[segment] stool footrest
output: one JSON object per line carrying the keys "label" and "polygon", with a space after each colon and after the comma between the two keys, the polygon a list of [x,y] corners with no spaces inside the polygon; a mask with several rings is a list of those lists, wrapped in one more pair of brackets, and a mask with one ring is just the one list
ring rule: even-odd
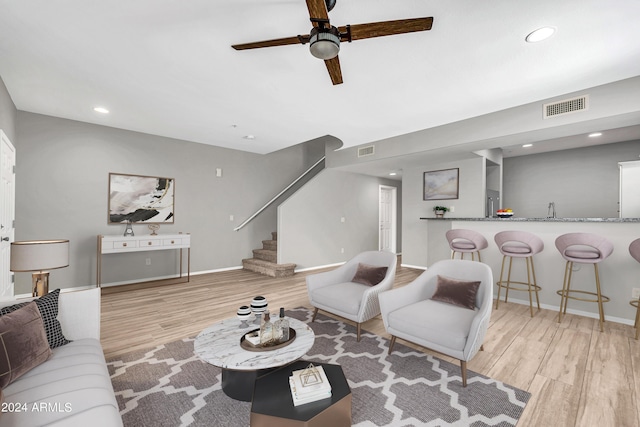
{"label": "stool footrest", "polygon": [[[529,283],[525,282],[515,281],[499,281],[495,284],[502,288],[511,290],[520,291],[541,291],[541,287],[535,284],[531,283],[529,289]],[[522,285],[522,287],[518,286],[511,286],[515,284],[518,285]]]}
{"label": "stool footrest", "polygon": [[[574,293],[583,294],[587,295],[598,296],[598,294],[594,292],[585,291],[579,290],[558,290],[556,293],[561,296],[564,296],[565,298],[582,301],[589,302],[598,302],[597,298],[595,299],[581,298],[570,294]],[[601,294],[600,296],[603,302],[609,302],[610,298],[606,296]]]}

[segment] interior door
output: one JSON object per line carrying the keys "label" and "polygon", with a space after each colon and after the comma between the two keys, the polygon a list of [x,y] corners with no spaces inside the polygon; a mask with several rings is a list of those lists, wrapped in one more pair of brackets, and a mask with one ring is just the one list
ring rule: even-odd
{"label": "interior door", "polygon": [[0,129],[0,187],[1,189],[0,200],[0,298],[14,297],[14,291],[13,274],[10,270],[10,245],[14,238],[15,200],[15,149],[4,132]]}
{"label": "interior door", "polygon": [[396,197],[397,189],[394,187],[380,186],[379,201],[379,222],[380,226],[379,235],[379,250],[389,251],[395,253],[396,249]]}

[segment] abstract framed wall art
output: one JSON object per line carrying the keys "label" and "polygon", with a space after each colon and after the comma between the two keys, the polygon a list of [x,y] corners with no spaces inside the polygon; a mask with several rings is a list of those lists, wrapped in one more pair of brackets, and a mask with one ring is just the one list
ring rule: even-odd
{"label": "abstract framed wall art", "polygon": [[161,224],[174,223],[174,204],[175,182],[174,178],[145,176],[109,173],[109,182],[108,224],[133,222],[131,223],[154,223]]}
{"label": "abstract framed wall art", "polygon": [[453,169],[438,170],[434,171],[424,172],[424,189],[423,187],[424,200],[437,200],[458,199],[459,195],[459,168],[451,168]]}

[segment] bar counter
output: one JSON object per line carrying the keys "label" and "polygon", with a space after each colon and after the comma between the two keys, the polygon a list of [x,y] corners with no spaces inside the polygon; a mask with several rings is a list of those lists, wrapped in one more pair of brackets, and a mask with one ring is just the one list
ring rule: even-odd
{"label": "bar counter", "polygon": [[[640,237],[640,218],[474,218],[445,218],[424,217],[425,229],[426,262],[427,267],[439,260],[451,258],[451,253],[445,234],[448,229],[470,229],[481,233],[488,241],[488,247],[481,251],[482,261],[491,267],[496,282],[499,278],[502,260],[501,255],[494,240],[494,235],[500,231],[513,230],[527,231],[538,236],[544,241],[545,249],[534,257],[537,282],[542,288],[540,299],[543,308],[557,310],[560,303],[560,296],[555,291],[562,289],[565,261],[555,247],[555,239],[564,233],[579,232],[594,233],[610,240],[615,247],[611,256],[599,264],[603,294],[610,297],[611,301],[604,304],[605,316],[607,320],[632,325],[635,317],[635,308],[629,305],[633,288],[640,288],[640,264],[631,257],[628,249],[631,242]],[[593,291],[595,287],[594,274],[592,265],[575,263],[571,288]],[[597,304],[579,301],[570,300],[567,311],[597,319],[598,313]],[[512,280],[526,280],[524,261],[515,259]],[[509,292],[509,300],[529,305],[527,292]]]}
{"label": "bar counter", "polygon": [[453,221],[487,221],[510,222],[578,222],[583,223],[587,222],[600,223],[640,223],[640,218],[535,218],[515,217],[505,218],[493,217],[471,218],[459,218],[445,217],[441,218],[429,217],[420,217],[421,220]]}

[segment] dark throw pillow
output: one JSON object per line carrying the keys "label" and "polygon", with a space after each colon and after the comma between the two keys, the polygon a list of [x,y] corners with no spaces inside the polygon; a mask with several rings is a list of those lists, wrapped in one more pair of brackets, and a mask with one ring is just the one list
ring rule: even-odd
{"label": "dark throw pillow", "polygon": [[369,265],[367,264],[359,263],[357,270],[351,282],[359,283],[370,286],[374,286],[381,282],[385,278],[387,271],[388,267],[381,267]]}
{"label": "dark throw pillow", "polygon": [[35,302],[31,302],[19,309],[0,317],[0,388],[4,388],[24,374],[47,360],[52,353],[47,340],[42,317]]}
{"label": "dark throw pillow", "polygon": [[[60,289],[56,289],[48,294],[34,300],[41,314],[48,342],[51,349],[70,343],[71,342],[64,337],[60,323],[57,319],[58,311],[58,300]],[[13,312],[27,305],[29,303],[22,303],[7,307],[5,307],[0,309],[0,316]]]}
{"label": "dark throw pillow", "polygon": [[481,281],[474,281],[468,282],[437,275],[437,285],[435,293],[431,298],[433,300],[451,304],[473,310],[476,308],[475,302],[477,292]]}

